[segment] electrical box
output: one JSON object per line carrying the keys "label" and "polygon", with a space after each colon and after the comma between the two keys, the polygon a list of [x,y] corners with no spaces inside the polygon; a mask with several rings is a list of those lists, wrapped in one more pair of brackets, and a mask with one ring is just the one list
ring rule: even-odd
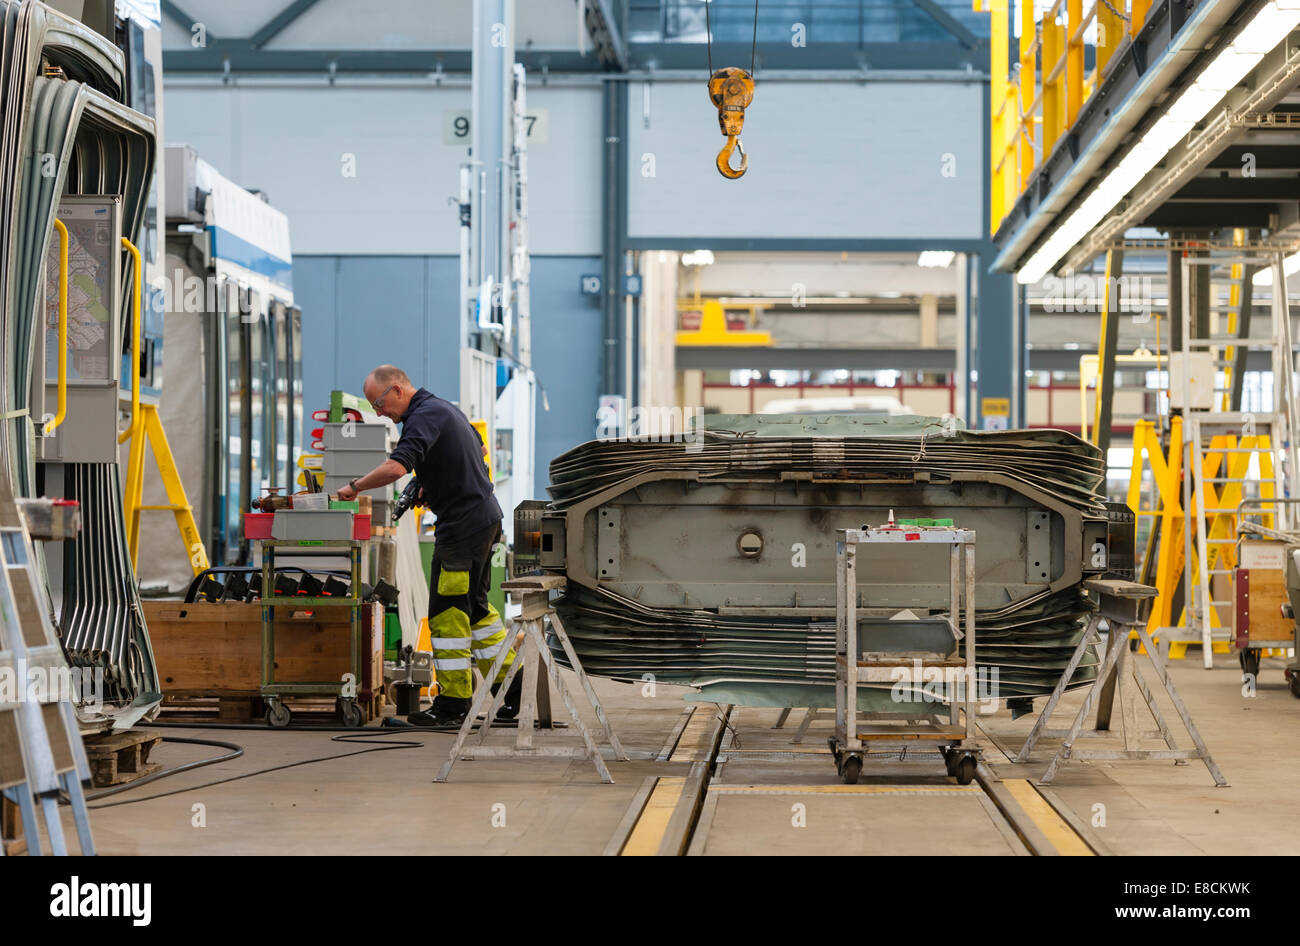
{"label": "electrical box", "polygon": [[203,196],[198,189],[198,154],[193,147],[185,145],[167,147],[165,155],[165,204],[168,221],[174,223],[184,220],[197,226],[204,226]]}
{"label": "electrical box", "polygon": [[[1201,409],[1208,410],[1213,408],[1216,369],[1213,352],[1191,352],[1186,354],[1176,351],[1170,353],[1170,404],[1173,409]],[[1186,374],[1190,403],[1184,403],[1184,378]]]}
{"label": "electrical box", "polygon": [[[117,462],[118,390],[122,361],[121,314],[124,287],[122,265],[120,201],[114,196],[63,197],[56,215],[68,230],[66,395],[66,417],[51,437],[38,437],[38,460],[69,462]],[[44,367],[44,417],[37,422],[38,433],[45,419],[53,419],[58,403],[60,244],[57,232],[52,236],[46,258],[43,317]]]}

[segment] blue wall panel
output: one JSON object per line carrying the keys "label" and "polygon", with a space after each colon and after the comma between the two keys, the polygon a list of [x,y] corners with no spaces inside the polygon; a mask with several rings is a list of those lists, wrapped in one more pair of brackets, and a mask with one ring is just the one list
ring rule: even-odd
{"label": "blue wall panel", "polygon": [[[456,322],[458,259],[445,256],[296,256],[294,260],[295,300],[304,313],[304,408],[309,412],[328,406],[329,392],[336,388],[359,394],[364,376],[379,363],[391,362],[405,369],[416,383],[454,401],[458,396],[459,335]],[[533,364],[550,410],[538,403],[535,481],[542,497],[550,459],[593,436],[600,374],[601,324],[599,298],[580,294],[580,275],[600,272],[598,257],[533,257],[532,264]]]}
{"label": "blue wall panel", "polygon": [[578,444],[594,438],[601,376],[602,321],[599,297],[580,294],[580,276],[602,272],[599,257],[533,257],[531,275],[533,368],[545,392],[550,411],[543,410],[540,396],[537,410],[536,483],[540,498],[548,498],[543,489],[549,481],[548,469],[550,460]]}

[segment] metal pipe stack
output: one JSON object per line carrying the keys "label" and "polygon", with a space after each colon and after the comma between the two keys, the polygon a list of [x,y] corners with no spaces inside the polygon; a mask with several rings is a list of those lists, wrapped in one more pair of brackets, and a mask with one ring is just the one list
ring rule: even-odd
{"label": "metal pipe stack", "polygon": [[[119,202],[122,235],[138,243],[154,168],[156,144],[154,121],[127,106],[126,57],[113,42],[79,22],[40,3],[0,0],[0,180],[4,181],[0,201],[0,349],[5,379],[0,395],[5,434],[0,439],[0,471],[17,497],[60,496],[80,501],[86,528],[63,552],[60,570],[38,550],[40,573],[46,576],[45,603],[53,614],[71,664],[104,671],[107,691],[101,720],[127,727],[159,704],[159,686],[125,538],[122,488],[116,455],[118,351],[108,351],[108,380],[99,384],[104,410],[74,417],[71,406],[57,453],[44,435],[45,391],[57,379],[46,375],[46,334],[57,328],[57,306],[51,308],[48,289],[59,270],[50,264],[54,220],[65,196],[94,196]],[[133,283],[124,250],[111,255],[120,268],[120,298],[108,292],[102,302],[120,331],[109,338],[129,337]],[[66,430],[74,421],[114,435],[100,438],[113,446],[91,462],[77,458],[76,444]]]}
{"label": "metal pipe stack", "polygon": [[[926,523],[939,518],[976,531],[977,663],[1001,698],[1023,702],[1051,691],[1076,646],[1092,607],[1081,588],[1084,579],[1113,572],[1110,561],[1131,563],[1132,529],[1116,528],[1103,500],[1104,462],[1097,448],[1062,430],[968,432],[950,419],[836,416],[714,415],[698,433],[657,442],[600,441],[583,444],[552,461],[551,504],[517,513],[516,559],[569,578],[557,610],[587,671],[616,678],[686,684],[703,688],[704,698],[762,705],[828,705],[834,673],[835,529],[880,526],[891,518]],[[859,551],[859,610],[867,618],[946,611],[947,563],[942,550],[909,549],[909,556]],[[1093,654],[1071,678],[1076,687],[1095,677],[1097,660]]]}

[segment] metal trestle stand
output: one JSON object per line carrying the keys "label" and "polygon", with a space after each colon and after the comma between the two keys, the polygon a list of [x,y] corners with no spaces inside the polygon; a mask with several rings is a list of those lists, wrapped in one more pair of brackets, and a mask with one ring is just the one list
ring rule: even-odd
{"label": "metal trestle stand", "polygon": [[[532,576],[503,582],[502,588],[521,608],[521,614],[513,620],[516,631],[523,631],[524,641],[488,709],[475,742],[468,744],[474,726],[490,695],[490,681],[495,680],[511,648],[503,647],[478,690],[447,759],[434,781],[445,782],[458,759],[546,757],[591,759],[603,783],[613,782],[592,732],[583,721],[544,636],[548,619],[591,706],[616,759],[626,762],[628,758],[548,598],[551,591],[563,588],[567,580],[559,576]],[[539,691],[545,691],[547,677],[559,695],[582,739],[583,746],[535,746],[533,742]],[[517,673],[524,673],[515,743],[511,746],[486,746],[485,739]],[[547,676],[539,679],[539,668],[544,666]]]}
{"label": "metal trestle stand", "polygon": [[[1093,614],[1078,645],[1015,761],[1026,762],[1040,736],[1065,738],[1039,782],[1050,785],[1062,764],[1069,761],[1171,760],[1180,765],[1191,759],[1202,760],[1219,788],[1228,784],[1214,761],[1176,689],[1140,615],[1142,600],[1155,596],[1156,588],[1124,580],[1097,580],[1084,582],[1084,588],[1099,595],[1100,609]],[[1069,682],[1094,640],[1099,640],[1098,626],[1104,618],[1109,626],[1107,650],[1101,666],[1068,730],[1050,729],[1047,724]],[[1188,732],[1195,748],[1180,749],[1139,666],[1139,658],[1145,655]],[[1113,736],[1110,725],[1116,694],[1120,702],[1123,748],[1085,749],[1075,747],[1079,739]],[[1156,732],[1139,729],[1138,704],[1139,695],[1156,724]],[[1167,748],[1145,750],[1138,745],[1143,738],[1160,738]],[[1130,629],[1135,630],[1142,647],[1142,653],[1129,652]],[[1096,705],[1095,726],[1085,729],[1084,720]]]}

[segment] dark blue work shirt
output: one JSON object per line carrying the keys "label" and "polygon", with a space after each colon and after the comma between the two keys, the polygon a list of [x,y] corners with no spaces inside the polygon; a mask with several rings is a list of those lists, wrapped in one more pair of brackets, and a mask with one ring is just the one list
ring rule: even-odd
{"label": "dark blue work shirt", "polygon": [[413,395],[407,410],[401,419],[402,435],[390,458],[415,474],[423,489],[423,504],[437,515],[437,539],[441,542],[461,541],[501,521],[502,511],[494,494],[483,455],[483,444],[478,432],[455,405],[420,388]]}

